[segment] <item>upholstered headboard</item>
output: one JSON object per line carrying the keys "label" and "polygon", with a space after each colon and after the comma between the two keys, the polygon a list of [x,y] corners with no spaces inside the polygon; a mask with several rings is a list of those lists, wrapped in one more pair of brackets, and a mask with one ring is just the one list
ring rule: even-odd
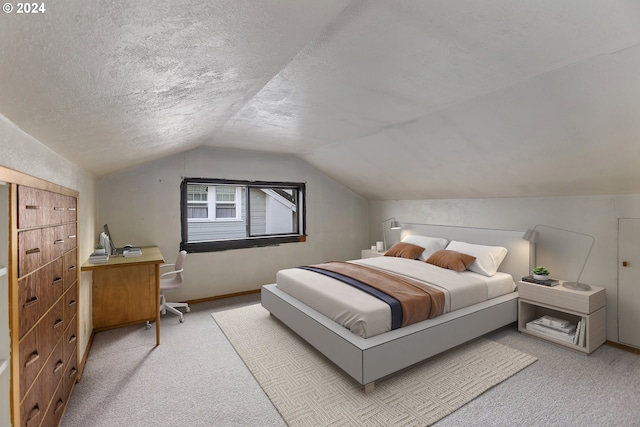
{"label": "upholstered headboard", "polygon": [[499,271],[511,274],[516,282],[529,274],[530,250],[530,243],[522,238],[525,231],[477,228],[457,226],[434,225],[428,224],[402,223],[401,238],[410,235],[419,235],[444,238],[450,241],[453,240],[470,243],[505,247],[508,251],[504,260],[500,266]]}

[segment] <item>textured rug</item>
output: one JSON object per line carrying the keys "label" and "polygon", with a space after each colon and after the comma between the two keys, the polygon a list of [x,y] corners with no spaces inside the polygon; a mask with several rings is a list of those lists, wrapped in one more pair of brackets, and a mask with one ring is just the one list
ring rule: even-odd
{"label": "textured rug", "polygon": [[481,338],[436,356],[409,369],[377,382],[374,391],[366,395],[360,385],[266,311],[260,304],[214,313],[213,317],[286,422],[291,426],[423,426],[432,424],[474,399],[485,391],[508,378],[537,360],[536,358],[492,341]]}

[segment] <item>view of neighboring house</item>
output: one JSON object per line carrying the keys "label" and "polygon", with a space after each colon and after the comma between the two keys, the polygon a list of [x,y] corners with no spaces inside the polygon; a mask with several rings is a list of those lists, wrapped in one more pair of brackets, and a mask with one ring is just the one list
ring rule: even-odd
{"label": "view of neighboring house", "polygon": [[297,191],[290,189],[268,188],[260,188],[241,186],[197,184],[188,184],[187,194],[188,240],[192,242],[197,241],[204,241],[225,240],[298,233],[297,196]]}

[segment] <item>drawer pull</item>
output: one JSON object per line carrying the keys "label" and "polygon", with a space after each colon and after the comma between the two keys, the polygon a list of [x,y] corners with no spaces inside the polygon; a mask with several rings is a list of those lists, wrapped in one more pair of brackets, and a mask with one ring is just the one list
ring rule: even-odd
{"label": "drawer pull", "polygon": [[28,358],[24,366],[25,368],[29,366],[35,362],[39,359],[39,355],[36,349]]}
{"label": "drawer pull", "polygon": [[41,208],[40,207],[39,205],[27,205],[26,204],[25,209],[33,210],[37,210]]}
{"label": "drawer pull", "polygon": [[71,307],[75,305],[76,304],[76,300],[74,300],[76,299],[72,300],[68,303],[68,307]]}
{"label": "drawer pull", "polygon": [[54,285],[59,284],[57,283],[63,280],[61,277],[58,277],[54,279],[52,283],[52,285]]}
{"label": "drawer pull", "polygon": [[64,239],[58,239],[54,241],[54,245],[64,244]]}
{"label": "drawer pull", "polygon": [[23,308],[27,308],[33,305],[38,302],[38,297],[36,296],[34,296],[23,305]]}
{"label": "drawer pull", "polygon": [[33,248],[35,249],[30,249],[25,252],[27,254],[33,254],[38,253],[40,252],[40,248]]}
{"label": "drawer pull", "polygon": [[67,210],[72,211],[76,211],[76,208],[74,207],[70,207],[68,208],[67,209]]}
{"label": "drawer pull", "polygon": [[54,410],[54,413],[56,413],[61,409],[64,407],[64,402],[60,399],[59,399]]}
{"label": "drawer pull", "polygon": [[77,266],[73,265],[69,267],[68,266],[68,271],[71,271],[76,269],[76,267]]}
{"label": "drawer pull", "polygon": [[64,363],[60,360],[59,360],[56,365],[53,372],[57,372],[64,367]]}
{"label": "drawer pull", "polygon": [[55,207],[54,205],[53,210],[56,211],[63,211],[66,209],[63,207]]}
{"label": "drawer pull", "polygon": [[68,235],[68,238],[71,239],[75,239],[76,237],[76,235],[74,234],[72,235]]}
{"label": "drawer pull", "polygon": [[69,378],[72,378],[77,373],[77,369],[75,367],[71,369],[69,376]]}
{"label": "drawer pull", "polygon": [[68,343],[70,344],[76,341],[77,338],[76,335],[72,335],[69,340]]}
{"label": "drawer pull", "polygon": [[63,323],[64,323],[62,319],[57,319],[53,326],[54,330],[55,329],[63,325]]}
{"label": "drawer pull", "polygon": [[26,423],[29,424],[29,422],[39,415],[40,409],[39,411],[39,406],[37,403],[32,409],[29,414],[27,418]]}

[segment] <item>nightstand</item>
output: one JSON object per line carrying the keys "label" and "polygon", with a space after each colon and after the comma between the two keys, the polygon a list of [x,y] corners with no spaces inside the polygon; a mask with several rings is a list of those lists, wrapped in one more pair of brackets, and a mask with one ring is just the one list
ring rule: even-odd
{"label": "nightstand", "polygon": [[376,250],[369,249],[365,249],[361,251],[361,259],[378,257],[384,256],[385,252],[379,252]]}
{"label": "nightstand", "polygon": [[[563,287],[561,280],[559,285],[552,287],[520,281],[518,285],[519,300],[518,305],[518,330],[523,333],[538,337],[588,354],[604,343],[606,339],[606,296],[604,288],[592,286],[589,291],[577,291]],[[567,320],[576,325],[580,320],[585,323],[584,334],[584,345],[575,344],[551,337],[542,333],[527,329],[526,324],[545,315]]]}

